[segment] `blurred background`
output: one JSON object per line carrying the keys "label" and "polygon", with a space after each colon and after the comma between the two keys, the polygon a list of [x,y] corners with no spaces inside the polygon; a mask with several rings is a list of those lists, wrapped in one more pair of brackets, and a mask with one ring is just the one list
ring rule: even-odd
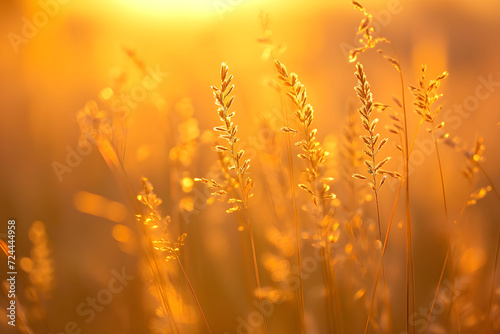
{"label": "blurred background", "polygon": [[[376,219],[369,188],[361,182],[355,183],[360,199],[350,192],[349,164],[343,159],[344,134],[349,118],[359,106],[355,93],[354,65],[348,62],[348,50],[358,46],[356,32],[363,13],[354,9],[350,1],[153,0],[61,1],[1,0],[0,5],[0,95],[2,118],[0,125],[1,238],[6,241],[7,219],[17,220],[17,265],[25,280],[17,283],[26,322],[34,333],[71,333],[71,321],[84,333],[168,333],[156,309],[157,302],[147,283],[149,274],[140,249],[135,207],[94,144],[83,140],[77,116],[93,100],[113,123],[113,140],[135,195],[141,190],[141,177],[148,177],[162,201],[161,214],[171,216],[170,231],[175,240],[181,233],[188,233],[180,257],[213,333],[244,333],[248,315],[257,310],[253,293],[255,287],[248,236],[238,213],[226,214],[227,204],[214,200],[196,178],[218,175],[217,154],[210,149],[218,138],[211,129],[219,123],[210,85],[220,86],[220,62],[227,62],[235,83],[234,122],[239,125],[240,144],[252,162],[250,170],[256,184],[250,205],[262,283],[275,308],[268,320],[269,332],[299,332],[297,308],[293,293],[283,282],[296,266],[293,214],[287,183],[286,137],[279,130],[283,125],[280,97],[274,88],[276,75],[272,60],[277,56],[307,87],[308,98],[315,110],[314,127],[318,127],[318,138],[331,154],[326,170],[335,180],[332,186],[341,203],[351,202],[367,230],[365,237],[373,242]],[[441,116],[450,138],[460,137],[465,149],[471,150],[479,136],[485,139],[484,168],[494,185],[500,186],[498,125],[500,121],[499,2],[458,0],[451,1],[367,0],[362,3],[374,16],[374,26],[379,35],[389,38],[402,66],[406,86],[418,84],[421,64],[427,64],[429,80],[448,70],[450,76],[442,83]],[[460,214],[470,193],[491,183],[479,172],[471,179],[463,178],[467,158],[452,148],[440,143],[447,194],[456,280],[464,285],[459,295],[463,332],[474,333],[485,327],[499,225],[498,200],[492,192]],[[431,137],[423,125],[418,133],[413,160],[412,205],[415,261],[416,309],[429,309],[446,252],[446,230],[437,162]],[[334,250],[345,332],[363,333],[375,268],[352,255],[343,228],[352,216],[339,208],[340,237]],[[399,202],[385,261],[393,319],[392,333],[405,331],[405,249],[404,202]],[[376,101],[390,105],[398,113],[393,95],[402,100],[398,72],[372,49],[358,57],[365,68]],[[175,263],[166,263],[174,284],[168,288],[180,333],[205,332],[196,304]],[[321,268],[312,271],[304,286],[307,333],[326,333]],[[310,238],[316,227],[306,212],[310,200],[301,190],[297,192],[304,259],[315,254]],[[106,298],[110,280],[123,271],[133,278],[101,308],[97,307],[91,320],[89,298]],[[398,184],[390,180],[381,192],[382,231],[386,231]],[[431,331],[453,333],[456,327],[448,304],[436,311]],[[7,297],[0,295],[1,333],[30,332],[30,328],[11,328],[4,323]],[[384,154],[392,156],[389,169],[402,172],[402,156],[390,144]],[[397,143],[398,139],[383,127],[391,122],[389,114],[380,114],[379,132]],[[372,332],[385,331],[383,306],[374,316],[381,328],[371,327]],[[494,290],[493,318],[499,319],[500,290]],[[412,134],[420,119],[410,110],[409,127]],[[301,179],[302,161],[294,161],[296,180]],[[414,316],[417,333],[422,329],[423,315]],[[407,107],[411,110],[412,96],[406,89]],[[361,164],[350,172],[367,173]],[[3,256],[0,278],[4,281],[5,260]]]}

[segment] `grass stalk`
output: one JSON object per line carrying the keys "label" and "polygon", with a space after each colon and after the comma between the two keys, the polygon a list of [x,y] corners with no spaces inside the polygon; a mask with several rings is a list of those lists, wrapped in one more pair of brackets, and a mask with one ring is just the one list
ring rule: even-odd
{"label": "grass stalk", "polygon": [[[487,312],[487,319],[489,319],[491,315],[491,311],[493,303],[495,287],[495,279],[498,268],[499,259],[500,245],[500,231],[499,229],[498,236],[495,251],[495,257],[492,276],[492,281],[489,295]],[[498,190],[492,180],[488,174],[479,162],[480,161],[475,161],[475,163],[489,182],[497,198],[500,200],[500,194]]]}
{"label": "grass stalk", "polygon": [[[320,220],[317,225],[319,244],[322,257],[322,263],[327,304],[331,308],[335,303],[332,295],[337,287],[331,287],[332,279],[330,269],[330,264],[324,263],[330,259],[328,248],[330,244],[329,238],[332,227],[332,219],[333,209],[328,205],[329,201],[337,197],[331,192],[330,187],[327,183],[334,179],[330,178],[321,178],[321,168],[325,161],[327,155],[316,138],[317,129],[310,129],[314,119],[314,109],[307,101],[306,90],[304,86],[299,80],[297,74],[293,73],[289,74],[285,66],[276,59],[274,62],[278,75],[279,79],[287,89],[287,95],[293,103],[297,109],[294,114],[297,118],[299,125],[299,131],[287,126],[281,129],[286,133],[300,133],[304,138],[295,144],[301,148],[302,153],[297,155],[301,159],[306,160],[307,166],[304,174],[307,184],[299,184],[298,186],[309,194],[315,207],[315,211],[318,215]],[[328,316],[328,323],[331,328],[332,322],[332,313],[329,309]],[[340,326],[338,318],[335,326]],[[335,313],[335,307],[331,310]]]}
{"label": "grass stalk", "polygon": [[[244,210],[251,244],[252,256],[255,277],[258,293],[259,305],[263,320],[264,333],[268,333],[266,316],[263,311],[262,291],[259,273],[255,246],[254,235],[250,218],[248,206],[248,202],[253,185],[253,181],[250,177],[246,177],[248,169],[250,165],[250,159],[242,161],[244,150],[236,151],[236,144],[239,140],[237,136],[237,127],[231,120],[235,113],[229,110],[236,96],[230,96],[235,86],[231,84],[233,76],[228,74],[229,68],[224,61],[221,65],[220,76],[221,84],[220,88],[212,86],[213,93],[216,105],[219,106],[217,113],[223,125],[214,128],[214,130],[220,133],[219,137],[227,141],[229,146],[218,145],[213,149],[221,154],[228,154],[231,161],[227,171],[234,170],[237,178],[230,176],[228,181],[232,183],[236,183],[241,192],[241,198],[231,198],[227,201],[233,204],[232,208],[226,211],[230,212]],[[203,179],[195,179],[207,184],[210,188],[214,190],[214,194],[226,196],[230,194],[224,189],[229,185],[224,186],[219,184],[214,180]]]}
{"label": "grass stalk", "polygon": [[[401,86],[403,118],[403,123],[404,127],[403,131],[405,148],[404,153],[404,173],[406,197],[405,205],[406,219],[406,333],[409,334],[410,306],[410,272],[414,274],[413,259],[412,234],[410,200],[410,193],[409,164],[408,126],[406,106],[404,78],[401,70],[400,69],[399,74]],[[412,299],[414,302],[414,288]],[[414,279],[412,279],[412,283],[414,286]],[[410,256],[411,258],[411,264],[410,261]]]}
{"label": "grass stalk", "polygon": [[400,179],[399,185],[389,221],[388,226],[383,245],[381,259],[378,265],[376,277],[374,285],[372,291],[369,310],[367,320],[365,325],[365,329],[364,334],[367,334],[374,302],[375,294],[378,283],[380,268],[382,264],[382,260],[385,254],[387,248],[389,237],[390,232],[392,225],[395,213],[399,199],[403,183],[403,179]]}
{"label": "grass stalk", "polygon": [[[375,130],[379,120],[378,118],[372,119],[372,111],[377,109],[384,110],[388,107],[373,102],[373,97],[371,91],[370,85],[367,79],[362,65],[357,62],[355,75],[359,84],[354,88],[362,105],[358,110],[361,117],[362,124],[368,134],[360,137],[366,145],[366,149],[363,150],[370,160],[365,160],[365,164],[368,169],[368,173],[372,178],[359,174],[353,174],[354,178],[368,181],[375,195],[378,229],[380,242],[382,243],[381,221],[380,216],[379,198],[378,194],[388,175],[397,178],[401,176],[397,173],[382,169],[382,167],[390,160],[389,156],[377,163],[376,156],[389,140],[386,138],[379,140],[380,135]],[[390,306],[387,294],[387,286],[384,266],[382,256],[381,262],[384,286],[384,292],[388,331],[390,332],[391,323],[390,318]],[[381,181],[378,180],[377,175],[383,175]],[[371,310],[368,312],[371,314]]]}
{"label": "grass stalk", "polygon": [[[112,145],[106,136],[100,135],[97,141],[99,151],[103,158],[127,196],[126,196],[131,206],[135,207],[135,212],[139,213],[141,209],[138,208],[134,193],[125,169]],[[163,278],[157,261],[152,248],[153,242],[143,223],[140,224],[140,230],[146,243],[143,247],[144,254],[148,264],[152,271],[155,284],[160,296],[161,304],[164,314],[168,316],[171,327],[175,330],[176,333],[180,333],[178,327],[174,319],[172,311],[167,297],[163,287],[167,285]]]}
{"label": "grass stalk", "polygon": [[193,287],[187,274],[179,258],[179,256],[176,256],[177,263],[178,263],[181,270],[190,290],[196,303],[198,309],[201,315],[206,329],[208,333],[212,334],[210,327],[202,309],[201,305],[197,297]]}
{"label": "grass stalk", "polygon": [[[294,216],[297,258],[299,285],[298,298],[298,305],[300,321],[301,331],[302,333],[306,333],[304,314],[305,314],[304,297],[304,292],[303,285],[300,240],[300,232],[298,218],[298,213],[296,200],[294,168],[291,150],[291,143],[290,136],[288,133],[286,137],[288,165],[290,188],[292,200]],[[281,92],[279,92],[280,100],[283,116],[284,116],[285,126],[288,127],[288,116],[286,111],[284,98]]]}
{"label": "grass stalk", "polygon": [[437,285],[435,294],[430,308],[426,326],[424,334],[426,334],[430,323],[433,310],[440,286],[442,282],[444,271],[446,267],[448,259],[450,263],[451,281],[453,293],[454,307],[456,313],[457,319],[458,334],[461,334],[460,317],[458,306],[458,301],[456,297],[455,275],[452,256],[451,249],[451,240],[449,222],[448,210],[446,196],[445,186],[440,154],[437,140],[435,132],[435,128],[434,121],[432,121],[432,133],[433,141],[435,146],[436,154],[440,176],[440,180],[443,200],[443,204],[445,215],[446,234],[447,250],[444,262],[442,268],[439,280]]}

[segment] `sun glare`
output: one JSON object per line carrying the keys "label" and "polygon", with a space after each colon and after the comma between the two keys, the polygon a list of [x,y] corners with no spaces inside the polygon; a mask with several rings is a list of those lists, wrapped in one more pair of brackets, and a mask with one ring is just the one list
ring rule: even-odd
{"label": "sun glare", "polygon": [[133,10],[146,13],[167,14],[190,13],[195,14],[201,14],[214,11],[214,1],[210,0],[120,0],[119,3],[128,7]]}

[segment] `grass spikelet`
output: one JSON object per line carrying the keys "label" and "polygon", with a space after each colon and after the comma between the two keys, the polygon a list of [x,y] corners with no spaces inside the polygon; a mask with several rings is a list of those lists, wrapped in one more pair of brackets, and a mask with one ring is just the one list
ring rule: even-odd
{"label": "grass spikelet", "polygon": [[332,179],[330,178],[321,178],[321,174],[320,169],[324,163],[328,153],[324,151],[320,144],[316,139],[317,129],[312,129],[311,127],[314,117],[314,112],[313,108],[307,101],[307,95],[303,84],[298,80],[298,76],[294,73],[289,75],[285,66],[277,60],[275,60],[275,65],[278,73],[278,77],[283,83],[288,90],[287,95],[297,108],[297,110],[294,114],[298,120],[300,125],[300,131],[289,127],[282,128],[282,131],[286,133],[302,133],[303,139],[295,143],[303,152],[297,156],[306,161],[308,165],[304,173],[307,184],[300,184],[299,187],[308,193],[316,207],[324,214],[328,214],[329,204],[331,200],[337,197],[331,190],[328,184]]}
{"label": "grass spikelet", "polygon": [[[388,143],[388,138],[384,138],[379,141],[380,135],[375,130],[379,120],[378,118],[372,118],[371,112],[378,109],[382,111],[388,108],[388,106],[376,103],[374,104],[369,82],[368,82],[362,65],[357,62],[355,75],[358,81],[358,83],[355,89],[362,106],[358,111],[361,116],[361,121],[363,127],[369,134],[360,136],[367,148],[362,150],[369,159],[364,162],[368,170],[369,177],[359,174],[353,174],[354,178],[368,181],[377,198],[379,190],[386,180],[386,175],[396,178],[402,178],[399,173],[386,170],[381,168],[391,159],[388,156],[377,163],[376,157],[379,152]],[[379,235],[381,241],[381,235],[380,220],[379,222]],[[377,175],[383,176],[379,182],[377,179]]]}
{"label": "grass spikelet", "polygon": [[[251,191],[253,187],[253,182],[251,178],[247,176],[247,172],[250,165],[250,159],[243,160],[244,150],[237,151],[236,144],[239,140],[237,136],[238,129],[231,119],[236,113],[229,110],[234,100],[235,96],[231,94],[235,86],[230,84],[234,76],[228,74],[229,69],[225,62],[221,64],[221,88],[212,86],[213,93],[216,105],[219,106],[217,112],[220,119],[223,124],[214,128],[215,131],[219,133],[219,138],[227,141],[227,146],[223,145],[217,145],[212,149],[219,153],[219,159],[224,170],[227,162],[223,158],[225,154],[230,157],[226,175],[233,170],[237,177],[232,177],[232,182],[236,184],[241,190],[241,198],[238,198],[229,196],[228,203],[232,204],[232,208],[227,211],[232,212],[242,210],[248,211],[248,199],[252,196]],[[220,184],[214,180],[210,180],[203,178],[198,178],[194,180],[200,181],[210,187],[213,191],[213,195],[230,195],[225,189],[229,184],[224,185]]]}
{"label": "grass spikelet", "polygon": [[360,36],[359,41],[362,46],[358,48],[354,49],[350,51],[349,60],[351,62],[357,61],[357,56],[362,53],[377,46],[377,44],[382,42],[389,43],[389,41],[385,38],[377,37],[379,38],[374,37],[375,31],[374,27],[372,25],[373,15],[366,11],[366,10],[360,3],[356,1],[352,1],[354,8],[360,10],[363,14],[363,18],[360,23],[356,34]]}
{"label": "grass spikelet", "polygon": [[146,225],[152,236],[153,245],[155,250],[161,252],[162,256],[167,262],[173,259],[178,259],[180,255],[180,248],[183,244],[188,234],[184,233],[177,238],[177,242],[172,242],[168,230],[171,220],[172,219],[168,216],[163,217],[159,214],[158,207],[163,201],[153,192],[154,188],[147,178],[142,178],[142,190],[137,197],[138,201],[146,207],[146,213],[137,215],[137,219],[142,223]]}
{"label": "grass spikelet", "polygon": [[428,131],[434,131],[443,127],[444,126],[444,122],[435,125],[435,120],[442,108],[442,104],[434,109],[433,105],[442,95],[437,92],[440,87],[442,80],[448,77],[449,73],[445,71],[435,79],[426,84],[425,81],[425,76],[427,68],[426,65],[422,65],[421,70],[421,77],[419,81],[419,85],[417,87],[409,86],[416,100],[414,103],[416,113],[426,121],[432,125],[432,128]]}

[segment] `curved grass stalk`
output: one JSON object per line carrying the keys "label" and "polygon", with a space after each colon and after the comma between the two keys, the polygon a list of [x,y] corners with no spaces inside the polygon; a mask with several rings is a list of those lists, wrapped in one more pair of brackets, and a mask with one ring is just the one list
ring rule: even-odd
{"label": "curved grass stalk", "polygon": [[187,274],[180,260],[178,255],[175,257],[180,268],[186,281],[194,299],[198,309],[201,315],[206,329],[208,333],[212,334],[210,327],[202,309],[201,305],[197,297],[195,292],[188,275]]}

